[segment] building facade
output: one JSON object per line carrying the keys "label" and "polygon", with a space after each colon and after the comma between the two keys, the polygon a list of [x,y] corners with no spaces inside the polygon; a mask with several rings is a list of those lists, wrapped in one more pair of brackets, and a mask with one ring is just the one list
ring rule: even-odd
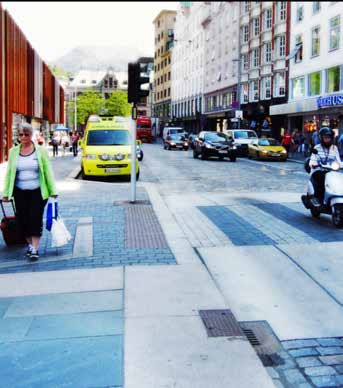
{"label": "building facade", "polygon": [[248,121],[244,124],[255,130],[260,134],[272,135],[274,137],[280,137],[281,128],[285,127],[286,123],[283,115],[274,115],[271,119],[270,112],[270,106],[285,103],[287,99],[288,71],[288,62],[286,58],[289,53],[291,2],[287,1],[245,1],[240,3],[240,75],[239,79],[240,89],[240,104],[243,111],[243,117]]}
{"label": "building facade", "polygon": [[64,90],[39,55],[30,44],[21,30],[7,10],[3,9],[0,2],[0,92],[1,98],[0,121],[0,163],[7,160],[9,150],[17,140],[19,124],[25,122],[31,123],[34,129],[43,131],[44,135],[48,137],[53,124],[64,123]]}
{"label": "building facade", "polygon": [[210,2],[205,4],[207,8],[201,23],[205,34],[204,67],[204,113],[206,120],[204,120],[204,127],[209,130],[215,130],[222,131],[231,127],[232,120],[235,116],[235,111],[238,107],[237,98],[238,69],[239,53],[239,2]]}
{"label": "building facade", "polygon": [[153,116],[159,118],[159,132],[166,123],[170,122],[172,118],[171,111],[171,51],[174,41],[174,26],[176,14],[176,11],[166,10],[162,10],[153,21],[155,32],[154,73],[154,95]]}
{"label": "building facade", "polygon": [[310,133],[316,128],[324,126],[329,126],[339,134],[343,134],[343,41],[342,34],[343,2],[292,2],[291,14],[292,20],[292,26],[290,39],[291,43],[291,51],[289,63],[290,72],[289,81],[289,95],[288,102],[282,105],[271,107],[271,115],[285,115],[287,119],[287,126],[289,131],[299,130],[305,134]]}
{"label": "building facade", "polygon": [[188,132],[199,132],[203,126],[203,122],[204,118],[203,114],[204,78],[204,52],[205,34],[202,22],[206,16],[209,5],[203,2],[196,2],[192,3],[181,3],[177,13],[175,25],[175,42],[172,54],[172,107],[173,123],[183,126]]}

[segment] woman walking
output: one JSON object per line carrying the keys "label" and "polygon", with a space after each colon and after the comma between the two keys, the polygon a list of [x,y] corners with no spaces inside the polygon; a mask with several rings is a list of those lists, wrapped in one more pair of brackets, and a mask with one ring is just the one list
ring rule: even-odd
{"label": "woman walking", "polygon": [[18,135],[21,143],[10,150],[3,194],[3,201],[6,202],[13,197],[15,202],[17,214],[18,224],[22,230],[28,244],[27,252],[26,254],[30,261],[37,261],[39,257],[38,249],[43,227],[43,218],[44,208],[49,197],[57,198],[57,191],[55,186],[53,174],[47,150],[43,147],[33,143],[32,139],[33,129],[30,124],[25,123],[20,126]]}

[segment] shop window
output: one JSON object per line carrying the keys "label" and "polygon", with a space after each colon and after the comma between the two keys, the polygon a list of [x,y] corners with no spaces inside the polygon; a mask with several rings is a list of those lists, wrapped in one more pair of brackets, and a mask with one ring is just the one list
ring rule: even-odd
{"label": "shop window", "polygon": [[318,56],[320,51],[320,35],[319,37],[320,32],[320,28],[319,26],[312,28],[312,52],[311,50],[312,57],[314,56]]}
{"label": "shop window", "polygon": [[258,80],[254,80],[250,82],[249,100],[250,101],[252,102],[260,100],[259,99],[259,89]]}
{"label": "shop window", "polygon": [[312,96],[320,95],[321,91],[321,71],[310,74],[309,75],[309,95]]}
{"label": "shop window", "polygon": [[341,75],[340,74],[340,67],[338,66],[334,67],[333,67],[327,70],[327,92],[336,92],[340,90]]}
{"label": "shop window", "polygon": [[331,50],[338,49],[340,44],[340,16],[333,17],[335,18],[330,19],[330,32],[329,49]]}
{"label": "shop window", "polygon": [[292,87],[293,85],[292,92],[293,98],[297,98],[302,97],[305,95],[305,81],[304,77],[299,77],[294,79],[293,78]]}
{"label": "shop window", "polygon": [[285,96],[285,74],[284,72],[280,72],[276,74],[274,78],[274,97],[281,97]]}

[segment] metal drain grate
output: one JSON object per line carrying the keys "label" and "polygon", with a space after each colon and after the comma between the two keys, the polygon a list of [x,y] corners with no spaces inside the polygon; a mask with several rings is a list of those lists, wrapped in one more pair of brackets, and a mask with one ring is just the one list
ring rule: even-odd
{"label": "metal drain grate", "polygon": [[259,321],[257,322],[240,322],[239,324],[243,332],[246,336],[249,341],[254,348],[260,359],[265,367],[272,367],[286,363],[279,355],[283,350],[282,346],[277,337],[276,337],[267,321]]}
{"label": "metal drain grate", "polygon": [[200,316],[205,326],[207,333],[209,337],[235,336],[244,336],[244,335],[237,321],[230,310],[199,310]]}

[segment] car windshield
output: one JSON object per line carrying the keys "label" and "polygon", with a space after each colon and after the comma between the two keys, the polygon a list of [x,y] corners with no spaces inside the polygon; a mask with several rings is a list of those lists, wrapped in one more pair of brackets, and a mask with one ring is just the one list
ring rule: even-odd
{"label": "car windshield", "polygon": [[228,138],[225,134],[221,133],[209,133],[205,134],[205,139],[206,141],[219,142],[227,141],[228,139]]}
{"label": "car windshield", "polygon": [[178,135],[170,135],[170,140],[178,141],[182,141],[184,140],[184,136]]}
{"label": "car windshield", "polygon": [[185,131],[181,128],[176,128],[172,129],[169,129],[169,133],[172,134],[176,134],[184,132]]}
{"label": "car windshield", "polygon": [[257,138],[257,136],[254,132],[250,131],[235,131],[234,133],[234,137],[238,139],[239,138],[247,139],[250,138]]}
{"label": "car windshield", "polygon": [[280,144],[277,140],[273,139],[260,139],[258,142],[259,145],[262,146],[280,146]]}
{"label": "car windshield", "polygon": [[138,124],[137,127],[137,129],[150,129],[151,127],[150,125],[146,124]]}
{"label": "car windshield", "polygon": [[99,146],[106,145],[130,145],[130,138],[128,130],[90,130],[88,134],[87,145]]}

